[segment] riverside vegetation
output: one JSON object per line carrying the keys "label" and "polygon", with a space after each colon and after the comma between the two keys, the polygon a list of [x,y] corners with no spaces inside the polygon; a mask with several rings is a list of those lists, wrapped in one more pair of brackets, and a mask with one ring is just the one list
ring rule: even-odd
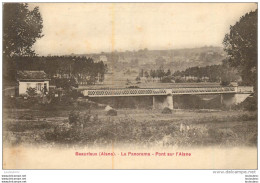
{"label": "riverside vegetation", "polygon": [[26,144],[69,145],[108,145],[112,143],[125,144],[149,145],[176,146],[208,146],[212,145],[223,146],[257,146],[257,111],[230,110],[182,109],[176,109],[169,113],[164,113],[160,110],[144,109],[120,109],[116,110],[118,116],[111,116],[101,107],[96,106],[93,104],[88,106],[57,105],[54,110],[50,110],[46,107],[30,109],[20,108],[22,109],[4,108],[3,135],[3,142],[11,145]]}

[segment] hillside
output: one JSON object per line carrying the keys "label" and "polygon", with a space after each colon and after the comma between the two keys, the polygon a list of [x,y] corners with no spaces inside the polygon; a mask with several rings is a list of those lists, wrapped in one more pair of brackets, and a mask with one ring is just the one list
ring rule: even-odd
{"label": "hillside", "polygon": [[201,66],[220,64],[222,60],[226,57],[225,53],[222,47],[217,47],[210,46],[210,47],[190,48],[167,50],[153,50],[143,49],[136,51],[114,52],[110,53],[104,52],[97,54],[85,54],[73,55],[78,56],[92,57],[96,61],[101,61],[99,60],[105,61],[111,68],[112,66],[113,71],[121,71],[125,69],[131,68],[137,70],[143,69],[146,70],[155,69],[161,67],[165,69],[169,69],[173,72],[179,70],[184,70],[188,68],[188,67]]}

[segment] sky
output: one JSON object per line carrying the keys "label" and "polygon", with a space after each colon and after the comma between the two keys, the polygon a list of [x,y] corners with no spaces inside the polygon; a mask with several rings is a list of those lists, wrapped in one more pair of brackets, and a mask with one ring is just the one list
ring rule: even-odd
{"label": "sky", "polygon": [[146,48],[150,50],[189,48],[205,46],[222,46],[222,42],[225,34],[229,32],[230,25],[234,25],[245,13],[255,10],[258,4],[252,3],[36,3],[32,3],[30,7],[38,6],[43,19],[43,37],[37,40],[33,47],[37,54],[42,55],[54,55],[81,54],[107,52],[116,51],[137,50]]}

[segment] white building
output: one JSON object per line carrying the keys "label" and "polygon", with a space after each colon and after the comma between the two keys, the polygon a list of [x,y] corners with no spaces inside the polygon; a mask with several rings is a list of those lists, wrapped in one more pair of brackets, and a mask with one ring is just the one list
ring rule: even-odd
{"label": "white building", "polygon": [[19,86],[19,95],[27,95],[27,89],[30,88],[35,88],[38,95],[44,92],[48,92],[49,90],[49,83],[50,79],[47,78],[47,74],[43,71],[18,71],[17,75],[17,79]]}
{"label": "white building", "polygon": [[107,56],[103,55],[100,55],[99,60],[100,61],[104,61],[102,62],[107,63],[108,59],[107,60]]}

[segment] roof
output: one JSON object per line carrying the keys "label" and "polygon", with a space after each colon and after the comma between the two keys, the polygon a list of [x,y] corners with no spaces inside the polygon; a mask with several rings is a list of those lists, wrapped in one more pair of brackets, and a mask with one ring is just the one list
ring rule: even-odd
{"label": "roof", "polygon": [[49,80],[46,73],[43,71],[19,71],[18,70],[17,75],[18,80]]}

